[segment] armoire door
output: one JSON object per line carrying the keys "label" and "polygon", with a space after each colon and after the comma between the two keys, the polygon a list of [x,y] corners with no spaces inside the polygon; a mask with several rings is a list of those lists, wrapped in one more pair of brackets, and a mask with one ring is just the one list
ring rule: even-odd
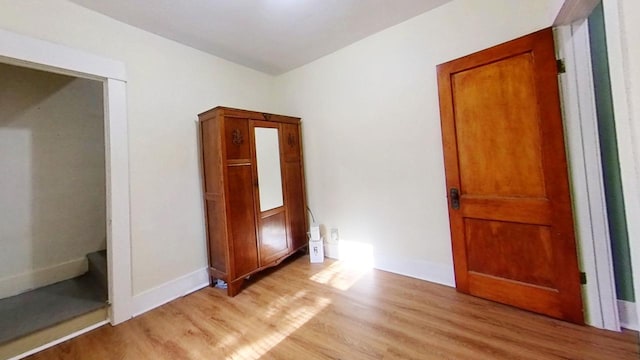
{"label": "armoire door", "polygon": [[249,120],[245,118],[226,117],[224,123],[224,151],[226,158],[226,201],[228,230],[233,243],[229,250],[233,264],[230,268],[230,280],[241,278],[259,267],[254,215],[253,211],[254,207],[253,178],[253,163],[251,155]]}
{"label": "armoire door", "polygon": [[259,252],[261,266],[270,263],[284,256],[289,252],[290,246],[287,235],[286,207],[284,201],[284,193],[281,148],[280,144],[281,140],[280,127],[278,123],[263,121],[252,121],[252,134],[255,146],[254,156],[255,160],[255,192],[257,200],[255,206],[257,217]]}
{"label": "armoire door", "polygon": [[550,28],[438,66],[438,78],[449,213],[457,290],[463,292],[577,323],[583,323],[581,291],[561,115],[553,34]]}
{"label": "armoire door", "polygon": [[304,187],[304,179],[302,161],[300,134],[300,128],[298,124],[282,124],[281,126],[283,137],[282,141],[283,151],[283,164],[285,183],[285,200],[287,207],[287,215],[289,219],[288,237],[289,237],[292,249],[299,249],[307,244],[307,228]]}

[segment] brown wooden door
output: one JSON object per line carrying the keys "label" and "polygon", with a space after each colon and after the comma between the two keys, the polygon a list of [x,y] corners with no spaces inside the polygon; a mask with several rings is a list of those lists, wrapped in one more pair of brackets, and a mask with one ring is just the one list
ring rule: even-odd
{"label": "brown wooden door", "polygon": [[439,93],[450,222],[457,290],[466,293],[577,323],[583,323],[582,302],[567,171],[552,30],[546,29],[535,33],[438,66]]}

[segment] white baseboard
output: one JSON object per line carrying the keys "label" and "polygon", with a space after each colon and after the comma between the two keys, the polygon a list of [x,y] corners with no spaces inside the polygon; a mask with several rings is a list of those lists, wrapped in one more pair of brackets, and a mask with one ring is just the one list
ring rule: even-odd
{"label": "white baseboard", "polygon": [[133,297],[133,316],[135,317],[171,301],[203,288],[209,285],[209,278],[206,266],[205,267],[156,287],[146,291]]}
{"label": "white baseboard", "polygon": [[622,300],[618,300],[618,306],[620,318],[620,323],[621,327],[632,330],[640,331],[638,321],[638,317],[636,303]]}
{"label": "white baseboard", "polygon": [[453,265],[450,266],[443,264],[419,260],[400,259],[380,256],[374,257],[374,268],[427,281],[453,287],[455,287],[455,279]]}
{"label": "white baseboard", "polygon": [[324,241],[323,246],[324,244],[324,253],[325,257],[335,259],[339,259],[339,246],[336,242]]}
{"label": "white baseboard", "polygon": [[[455,279],[453,265],[449,265],[419,260],[411,260],[403,258],[393,258],[385,255],[375,254],[369,246],[362,246],[362,244],[356,244],[356,254],[353,254],[353,249],[348,249],[343,242],[338,243],[329,241],[324,243],[324,251],[326,257],[344,261],[350,261],[350,259],[360,260],[364,257],[370,256],[371,260],[367,261],[373,268],[415,278],[448,286],[455,287]],[[349,247],[355,244],[350,244]]]}
{"label": "white baseboard", "polygon": [[37,269],[20,274],[8,276],[0,279],[0,299],[16,295],[34,289],[79,276],[88,271],[88,261],[86,257],[82,257],[73,260],[43,268]]}

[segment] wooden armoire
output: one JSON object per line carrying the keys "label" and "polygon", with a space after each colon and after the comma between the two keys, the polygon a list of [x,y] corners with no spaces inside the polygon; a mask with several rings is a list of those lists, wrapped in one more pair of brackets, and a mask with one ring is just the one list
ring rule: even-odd
{"label": "wooden armoire", "polygon": [[216,107],[199,115],[206,230],[208,245],[209,273],[212,286],[218,279],[226,281],[228,296],[234,296],[240,291],[244,281],[249,275],[278,264],[286,258],[307,245],[307,221],[300,125],[300,118],[222,107]]}

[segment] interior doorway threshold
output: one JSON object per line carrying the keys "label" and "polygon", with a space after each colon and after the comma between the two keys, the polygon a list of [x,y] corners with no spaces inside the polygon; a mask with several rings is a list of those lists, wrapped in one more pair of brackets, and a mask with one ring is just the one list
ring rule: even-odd
{"label": "interior doorway threshold", "polygon": [[0,345],[0,359],[19,359],[30,355],[80,334],[94,329],[101,326],[108,324],[108,307],[101,308],[55,325],[20,338]]}

